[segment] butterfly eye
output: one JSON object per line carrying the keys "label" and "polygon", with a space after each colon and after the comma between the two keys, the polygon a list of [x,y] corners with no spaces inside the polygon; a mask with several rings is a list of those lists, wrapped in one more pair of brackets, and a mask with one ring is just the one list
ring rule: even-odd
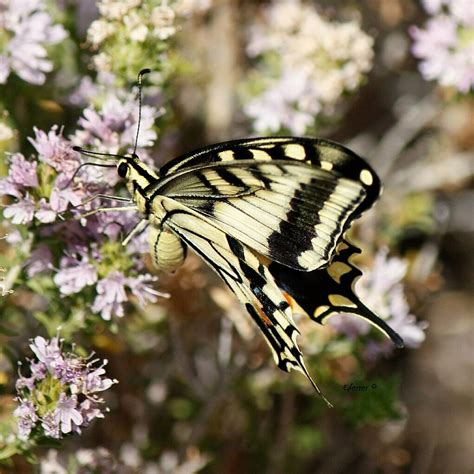
{"label": "butterfly eye", "polygon": [[125,178],[126,175],[128,170],[128,166],[126,163],[122,162],[123,163],[120,163],[117,170],[118,174],[121,178]]}

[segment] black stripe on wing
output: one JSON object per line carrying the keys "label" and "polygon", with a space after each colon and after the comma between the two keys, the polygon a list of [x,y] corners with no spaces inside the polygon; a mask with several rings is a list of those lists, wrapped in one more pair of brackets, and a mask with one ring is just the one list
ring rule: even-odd
{"label": "black stripe on wing", "polygon": [[362,273],[350,260],[354,255],[360,253],[360,249],[343,239],[338,245],[335,255],[330,265],[323,269],[310,272],[302,272],[287,268],[277,263],[270,264],[269,269],[280,287],[294,298],[299,305],[303,308],[312,319],[319,323],[323,324],[326,318],[336,313],[342,312],[355,314],[365,319],[391,338],[395,345],[400,348],[404,346],[402,338],[382,319],[365,306],[356,295],[354,289],[355,283]]}
{"label": "black stripe on wing", "polygon": [[238,241],[227,235],[208,221],[197,215],[190,213],[170,202],[175,210],[167,209],[168,215],[167,223],[177,235],[199,255],[224,281],[227,285],[236,295],[245,307],[263,334],[273,353],[275,361],[280,369],[287,371],[294,369],[298,370],[305,374],[319,394],[329,403],[324,397],[310,376],[305,366],[303,358],[296,341],[296,337],[299,333],[293,321],[290,306],[274,281],[267,267],[261,263],[253,253]]}
{"label": "black stripe on wing", "polygon": [[182,170],[216,163],[251,159],[256,161],[287,160],[303,161],[320,168],[338,173],[342,176],[352,180],[361,182],[366,190],[366,197],[357,210],[358,214],[371,207],[380,194],[381,185],[378,177],[371,167],[361,158],[349,149],[335,142],[329,140],[309,138],[287,137],[265,137],[229,141],[208,146],[186,154],[167,163],[160,170],[160,176],[165,177]]}
{"label": "black stripe on wing", "polygon": [[278,161],[234,160],[181,171],[166,177],[154,187],[147,190],[151,202],[159,195],[169,197],[207,217],[227,233],[268,258],[294,269],[308,271],[327,265],[331,259],[338,239],[351,221],[360,204],[365,199],[366,191],[361,183],[341,176],[337,172],[315,167],[304,162],[286,159]]}

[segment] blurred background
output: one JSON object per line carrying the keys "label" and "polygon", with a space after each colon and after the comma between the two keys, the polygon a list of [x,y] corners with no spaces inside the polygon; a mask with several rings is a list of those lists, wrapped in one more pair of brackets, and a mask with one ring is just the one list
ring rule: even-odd
{"label": "blurred background", "polygon": [[[474,2],[470,0],[253,1],[235,0],[50,0],[0,1],[0,167],[3,216],[0,225],[0,472],[241,473],[468,473],[474,470],[473,377],[474,190]],[[182,153],[211,143],[249,136],[316,136],[338,141],[367,159],[385,183],[382,198],[350,229],[351,239],[364,250],[357,263],[365,271],[357,286],[358,294],[405,338],[407,348],[397,351],[375,330],[347,315],[334,316],[326,326],[319,326],[304,315],[294,315],[301,334],[298,340],[311,374],[335,408],[328,409],[302,375],[278,370],[265,343],[236,299],[202,261],[191,253],[174,275],[154,272],[144,247],[134,243],[124,259],[119,243],[130,220],[87,221],[82,228],[61,222],[58,216],[94,192],[124,193],[122,186],[100,170],[74,179],[73,195],[60,195],[58,181],[70,177],[81,161],[70,151],[73,144],[108,153],[127,153],[133,148],[138,110],[135,84],[138,71],[147,66],[153,71],[144,80],[143,122],[138,147],[140,158],[158,167]],[[28,341],[35,337],[55,338],[59,326],[64,350],[108,360],[107,376],[120,382],[101,392],[110,411],[80,432],[47,436],[38,422],[26,436],[17,425],[24,419],[15,407],[26,398],[39,407],[46,388],[35,383],[35,389],[19,387],[17,365],[23,360],[22,376],[31,375],[26,368],[34,357]],[[81,245],[71,248],[70,236],[79,233]]]}

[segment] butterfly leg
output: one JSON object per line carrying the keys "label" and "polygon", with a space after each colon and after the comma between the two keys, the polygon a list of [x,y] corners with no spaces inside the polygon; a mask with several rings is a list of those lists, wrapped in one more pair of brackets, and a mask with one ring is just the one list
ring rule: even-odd
{"label": "butterfly leg", "polygon": [[122,196],[117,196],[102,194],[99,193],[91,196],[86,199],[79,204],[70,208],[74,209],[83,206],[97,199],[102,198],[102,199],[118,201],[123,202],[130,202],[131,200],[130,198],[126,198]]}
{"label": "butterfly leg", "polygon": [[125,246],[128,244],[133,237],[139,234],[146,228],[149,223],[147,219],[142,219],[133,227],[131,231],[127,234],[122,242],[122,245]]}
{"label": "butterfly leg", "polygon": [[65,214],[73,209],[76,209],[85,205],[99,198],[118,201],[123,202],[130,202],[131,200],[130,198],[126,198],[121,196],[115,196],[103,194],[98,193],[89,197],[77,205],[71,206],[65,211],[58,213],[58,217],[65,222],[64,214]]}
{"label": "butterfly leg", "polygon": [[89,217],[98,213],[105,212],[120,211],[124,212],[125,211],[136,211],[138,210],[136,206],[134,204],[134,206],[112,207],[108,207],[98,208],[84,214],[82,214],[76,217],[77,220],[79,220],[86,217]]}

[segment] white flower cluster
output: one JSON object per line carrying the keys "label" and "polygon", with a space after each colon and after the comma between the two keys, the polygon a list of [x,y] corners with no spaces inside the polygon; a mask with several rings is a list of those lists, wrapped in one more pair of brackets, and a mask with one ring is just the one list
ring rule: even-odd
{"label": "white flower cluster", "polygon": [[177,0],[175,9],[178,16],[187,17],[195,14],[197,15],[205,13],[211,8],[212,4],[212,0]]}
{"label": "white flower cluster", "polygon": [[54,25],[50,16],[45,10],[45,2],[41,0],[0,0],[0,84],[5,84],[9,75],[13,70],[21,79],[33,84],[43,84],[46,78],[45,74],[53,70],[53,64],[48,58],[45,46],[59,43],[68,35],[61,25]]}
{"label": "white flower cluster", "polygon": [[93,22],[89,28],[88,33],[88,39],[93,46],[97,47],[116,32],[117,22],[125,24],[126,32],[128,38],[133,41],[140,42],[144,42],[149,35],[161,40],[167,39],[175,33],[176,29],[174,25],[175,13],[173,9],[165,1],[160,4],[153,7],[147,22],[140,13],[141,0],[128,0],[122,1],[106,0],[102,0],[98,5],[101,16],[101,18]]}
{"label": "white flower cluster", "polygon": [[264,88],[263,92],[250,100],[244,111],[254,122],[255,132],[275,132],[282,129],[286,129],[295,134],[302,134],[313,125],[318,114],[330,114],[345,92],[352,92],[363,82],[365,74],[371,70],[373,55],[373,39],[362,31],[355,21],[344,23],[330,22],[321,17],[313,6],[303,3],[298,0],[275,0],[264,12],[264,23],[256,25],[251,29],[247,52],[249,56],[258,60],[258,77]]}
{"label": "white flower cluster", "polygon": [[435,80],[442,86],[454,87],[461,93],[469,93],[474,87],[474,0],[424,0],[423,4],[427,12],[432,16],[427,22],[424,29],[412,25],[410,32],[414,42],[412,48],[413,55],[420,59],[419,69],[423,77],[427,80]]}
{"label": "white flower cluster", "polygon": [[[175,34],[176,30],[175,21],[175,11],[167,0],[152,0],[145,2],[138,0],[101,0],[98,4],[100,18],[96,20],[90,25],[87,35],[88,40],[94,49],[102,49],[94,58],[94,65],[98,71],[110,71],[114,69],[113,63],[126,61],[126,51],[130,52],[130,45],[134,44],[139,48],[146,48],[145,41],[150,46],[150,42],[158,48],[161,42],[166,40]],[[141,50],[137,49],[135,53],[141,56]],[[109,48],[104,48],[104,44],[108,41]],[[154,55],[155,51],[150,50],[149,54]]]}

